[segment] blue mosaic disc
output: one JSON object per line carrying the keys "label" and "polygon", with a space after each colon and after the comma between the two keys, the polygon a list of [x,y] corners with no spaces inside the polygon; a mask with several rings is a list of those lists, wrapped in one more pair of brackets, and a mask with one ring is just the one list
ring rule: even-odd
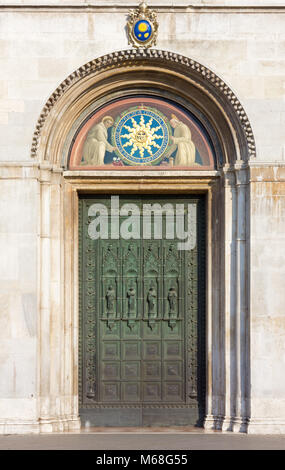
{"label": "blue mosaic disc", "polygon": [[116,122],[112,132],[112,139],[118,155],[127,165],[149,165],[158,164],[166,153],[169,146],[171,131],[167,122],[167,118],[155,108],[131,108],[121,115]]}
{"label": "blue mosaic disc", "polygon": [[138,41],[143,43],[149,40],[152,34],[152,27],[148,20],[140,20],[135,23],[133,30],[133,33],[135,37]]}

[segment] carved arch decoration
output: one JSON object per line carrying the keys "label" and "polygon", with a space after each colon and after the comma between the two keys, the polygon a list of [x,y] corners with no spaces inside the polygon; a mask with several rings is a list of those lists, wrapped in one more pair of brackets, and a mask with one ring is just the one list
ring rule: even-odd
{"label": "carved arch decoration", "polygon": [[208,130],[217,148],[217,167],[222,167],[225,163],[232,164],[236,161],[246,161],[256,156],[255,142],[250,122],[242,105],[232,90],[212,71],[194,60],[175,53],[156,49],[140,50],[131,49],[112,53],[93,60],[82,66],[65,79],[50,97],[46,103],[38,120],[31,147],[31,157],[58,168],[66,169],[71,146],[74,141],[74,136],[83,121],[94,108],[119,97],[150,92],[157,96],[168,98],[195,111],[199,116]]}
{"label": "carved arch decoration", "polygon": [[[195,191],[208,192],[207,221],[208,238],[207,251],[207,381],[205,426],[214,429],[237,430],[246,428],[250,414],[249,348],[248,283],[249,262],[248,215],[249,193],[247,160],[255,157],[256,151],[251,125],[241,103],[229,87],[212,71],[191,59],[171,52],[156,50],[129,50],[106,55],[89,62],[70,75],[51,96],[44,107],[37,124],[32,143],[31,156],[43,166],[40,174],[41,234],[39,238],[40,268],[39,297],[41,301],[40,322],[40,338],[47,338],[42,342],[39,368],[41,381],[40,426],[45,431],[60,429],[65,426],[78,426],[78,351],[82,347],[78,343],[78,258],[78,192],[114,193],[139,192],[152,193],[176,193],[183,194]],[[182,174],[160,178],[157,174],[145,179],[139,171],[135,176],[118,178],[88,174],[85,179],[72,172],[64,172],[64,185],[60,173],[67,168],[69,152],[77,131],[93,110],[121,96],[142,93],[147,91],[168,98],[198,113],[212,137],[216,136],[221,149],[221,160],[217,162],[222,171],[204,175]],[[58,389],[52,390],[46,380],[47,362],[50,366],[49,376],[54,378],[50,383],[57,384],[57,378],[61,373],[60,407],[54,405],[59,399]],[[236,345],[247,344],[240,354],[235,354],[232,342]],[[233,314],[237,324],[245,328],[232,328]],[[49,344],[57,345],[49,350]],[[65,410],[64,417],[59,410]]]}

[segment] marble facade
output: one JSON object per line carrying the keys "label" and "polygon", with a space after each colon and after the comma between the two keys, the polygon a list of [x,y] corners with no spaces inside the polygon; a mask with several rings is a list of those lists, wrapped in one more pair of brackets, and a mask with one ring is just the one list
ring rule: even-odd
{"label": "marble facade", "polygon": [[[78,191],[117,191],[190,192],[200,191],[208,193],[207,320],[207,412],[204,425],[206,429],[254,433],[285,433],[285,380],[282,373],[285,359],[284,277],[285,199],[285,80],[285,9],[283,1],[199,0],[174,2],[165,0],[148,2],[158,11],[159,29],[157,48],[149,55],[129,50],[125,29],[127,10],[135,6],[133,1],[124,0],[120,2],[72,0],[41,2],[33,0],[2,0],[0,7],[0,190],[1,194],[0,249],[0,433],[57,432],[81,427],[78,412],[78,346],[77,203]],[[74,134],[77,123],[95,100],[101,100],[100,89],[111,95],[121,90],[116,80],[143,82],[136,69],[143,69],[149,86],[161,86],[165,93],[175,93],[174,88],[183,84],[183,100],[193,95],[212,121],[223,144],[224,159],[216,170],[159,172],[135,171],[70,171],[67,167],[67,148]],[[171,76],[173,91],[167,85]]]}

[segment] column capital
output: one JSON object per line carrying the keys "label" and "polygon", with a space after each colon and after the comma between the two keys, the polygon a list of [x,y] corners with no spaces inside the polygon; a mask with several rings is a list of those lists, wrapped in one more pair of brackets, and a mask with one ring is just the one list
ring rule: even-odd
{"label": "column capital", "polygon": [[235,165],[236,183],[237,186],[243,185],[247,185],[249,182],[249,168],[246,162],[243,162],[241,165],[238,161]]}
{"label": "column capital", "polygon": [[227,187],[231,187],[235,186],[236,182],[235,170],[234,167],[228,164],[227,164],[223,166],[224,182],[224,186]]}

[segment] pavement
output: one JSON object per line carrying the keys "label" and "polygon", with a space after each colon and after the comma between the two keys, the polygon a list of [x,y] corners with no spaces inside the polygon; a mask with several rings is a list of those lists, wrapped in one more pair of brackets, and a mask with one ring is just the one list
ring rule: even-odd
{"label": "pavement", "polygon": [[173,427],[169,428],[90,428],[75,432],[70,432],[46,434],[12,435],[0,435],[0,450],[93,450],[104,451],[111,450],[115,451],[130,450],[186,450],[190,451],[199,450],[285,450],[285,435],[253,435],[226,433],[218,431],[209,432],[202,429]]}

